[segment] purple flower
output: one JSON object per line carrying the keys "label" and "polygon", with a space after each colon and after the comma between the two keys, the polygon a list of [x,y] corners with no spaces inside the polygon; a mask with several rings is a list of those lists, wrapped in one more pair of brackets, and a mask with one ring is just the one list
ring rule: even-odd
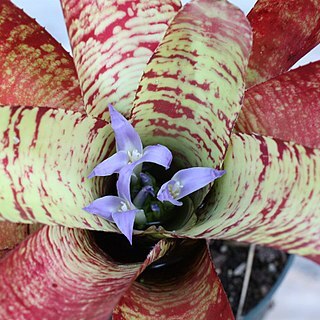
{"label": "purple flower", "polygon": [[[140,173],[143,162],[152,162],[168,169],[172,160],[172,155],[169,149],[162,145],[154,145],[143,148],[141,140],[138,134],[130,123],[118,112],[110,105],[109,110],[111,118],[111,124],[115,134],[116,146],[117,152],[112,156],[96,166],[89,176],[89,178],[96,176],[107,176],[115,173],[119,174],[117,185],[117,192],[118,196],[105,196],[94,201],[89,205],[84,208],[87,212],[98,215],[116,224],[120,231],[126,236],[131,244],[134,224],[140,225],[145,225],[147,219],[143,208],[145,203],[149,196],[155,197],[154,190],[152,183],[152,178],[145,173]],[[188,195],[212,182],[217,178],[221,176],[226,172],[209,168],[193,168],[181,170],[174,175],[171,180],[162,185],[157,195],[159,202],[168,201],[177,206],[183,205],[179,200]],[[132,177],[135,177],[133,184],[139,185],[138,179],[140,178],[142,186],[132,201],[130,187]],[[153,202],[150,211],[161,213],[159,205]]]}
{"label": "purple flower", "polygon": [[133,164],[134,168],[144,162],[152,162],[168,169],[172,160],[172,155],[169,149],[161,145],[147,146],[144,150],[140,137],[133,127],[128,121],[127,119],[114,109],[112,105],[109,105],[109,109],[111,120],[111,124],[115,134],[116,146],[116,153],[95,167],[88,177],[89,178],[96,176],[108,176],[114,173],[119,173],[123,168],[129,164]]}
{"label": "purple flower", "polygon": [[131,201],[130,188],[130,183],[134,165],[130,165],[121,170],[117,183],[117,190],[118,196],[105,196],[95,200],[89,205],[84,208],[83,209],[90,213],[98,215],[116,224],[119,229],[127,238],[132,245],[132,237],[134,222],[141,223],[145,223],[146,218],[143,210],[137,208]]}
{"label": "purple flower", "polygon": [[[132,244],[132,236],[134,223],[143,224],[147,221],[143,210],[136,207],[132,202],[130,192],[130,186],[131,178],[134,173],[138,174],[142,167],[138,166],[144,162],[151,162],[169,169],[172,159],[172,155],[169,149],[161,145],[147,146],[145,149],[138,134],[130,123],[118,112],[110,104],[109,109],[111,120],[111,124],[115,134],[116,146],[116,153],[95,167],[88,177],[91,178],[95,176],[108,176],[114,173],[119,173],[119,178],[117,182],[117,192],[118,196],[105,196],[94,201],[89,205],[84,208],[87,212],[98,215],[116,224],[119,229],[128,239]],[[134,200],[137,206],[143,202],[149,194],[153,193],[152,187],[144,187],[139,193]]]}
{"label": "purple flower", "polygon": [[211,168],[203,167],[194,167],[192,168],[184,169],[177,172],[172,178],[172,179],[162,185],[157,195],[158,200],[162,202],[166,201],[170,202],[175,205],[180,206],[183,204],[181,201],[177,201],[188,195],[202,188],[215,180],[225,174],[225,170],[216,170]]}

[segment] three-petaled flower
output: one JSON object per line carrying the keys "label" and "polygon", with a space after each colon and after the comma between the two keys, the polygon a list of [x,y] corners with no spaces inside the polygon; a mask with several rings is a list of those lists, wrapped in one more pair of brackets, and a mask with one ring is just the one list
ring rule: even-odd
{"label": "three-petaled flower", "polygon": [[[144,213],[143,206],[148,195],[155,196],[153,188],[150,184],[143,186],[136,196],[132,204],[130,188],[132,175],[136,181],[142,175],[142,182],[149,177],[141,170],[143,162],[150,162],[168,169],[172,161],[172,155],[169,149],[161,145],[149,146],[143,149],[142,143],[139,135],[128,121],[110,105],[109,108],[111,119],[111,125],[115,134],[117,153],[105,160],[94,168],[89,177],[100,176],[108,176],[114,173],[119,173],[119,178],[117,182],[117,192],[118,196],[105,196],[94,201],[89,205],[83,208],[88,212],[98,215],[116,224],[121,232],[125,235],[132,245],[132,235],[134,222],[142,226],[147,220]],[[179,200],[204,187],[223,175],[224,171],[209,168],[193,167],[195,168],[184,169],[175,173],[171,180],[163,184],[158,192],[157,197],[161,202],[166,201],[179,206],[183,204]],[[155,207],[156,211],[159,207],[155,202],[150,205]]]}
{"label": "three-petaled flower", "polygon": [[[114,155],[105,160],[94,168],[94,170],[90,173],[89,178],[96,176],[108,176],[114,173],[120,173],[121,169],[130,164],[132,164],[132,168],[134,169],[144,162],[151,162],[167,168],[169,167],[172,160],[172,153],[164,146],[160,145],[148,146],[143,149],[142,143],[139,135],[128,121],[110,105],[109,108],[111,120],[111,125],[115,134],[116,147],[117,151]],[[140,169],[134,173],[139,173]]]}
{"label": "three-petaled flower", "polygon": [[[1,0],[0,5],[0,62],[1,66],[0,107],[0,219],[7,221],[0,225],[1,231],[7,231],[8,225],[17,233],[15,244],[21,239],[21,223],[47,223],[0,261],[0,319],[106,319],[112,313],[114,319],[153,319],[155,315],[167,319],[232,319],[233,315],[209,254],[206,239],[226,239],[268,245],[320,262],[319,218],[320,172],[319,100],[319,62],[280,75],[320,40],[319,0],[283,1],[259,0],[249,15],[252,28],[243,13],[225,0],[193,0],[183,8],[178,0],[144,0],[126,1],[61,0],[73,52],[73,59],[39,26],[8,0]],[[147,218],[156,219],[167,208],[173,207],[177,219],[175,224],[150,224],[134,231],[133,245],[126,249],[114,242],[119,230],[111,220],[121,225],[118,218],[128,213],[143,220],[141,205]],[[214,183],[213,188],[208,185],[186,200],[179,198],[185,193],[193,190],[183,172],[191,167],[224,168],[228,173]],[[82,208],[105,194],[110,185],[109,178],[87,178],[87,176],[119,174],[117,190],[102,213],[107,219],[85,212]],[[108,103],[115,105],[139,134],[129,133],[130,139],[117,139],[123,133],[110,127]],[[144,162],[161,160],[165,168],[170,157],[154,157],[161,150],[168,154],[164,145],[174,153],[176,173],[157,168],[157,175],[144,170]],[[173,269],[159,262],[158,268],[147,268],[160,257],[172,258]],[[0,249],[13,247],[0,232]],[[187,258],[173,249],[187,246]],[[106,158],[110,165],[93,168]],[[172,205],[181,201],[190,203],[189,207]],[[131,191],[129,179],[138,184]],[[150,236],[160,241],[149,245]],[[121,128],[124,118],[119,117],[116,121]],[[146,250],[136,250],[140,241]],[[250,57],[252,30],[254,39]],[[115,117],[111,107],[111,121]],[[133,218],[126,220],[131,225]]]}

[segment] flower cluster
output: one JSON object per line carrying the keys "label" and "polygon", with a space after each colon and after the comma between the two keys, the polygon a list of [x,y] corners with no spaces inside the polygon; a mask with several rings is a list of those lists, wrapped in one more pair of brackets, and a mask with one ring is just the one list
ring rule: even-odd
{"label": "flower cluster", "polygon": [[[87,178],[92,178],[96,176],[109,176],[115,173],[118,173],[118,179],[116,184],[117,196],[109,195],[97,199],[83,209],[87,212],[98,215],[116,224],[120,231],[126,236],[131,244],[134,224],[141,229],[147,225],[148,220],[153,219],[154,215],[159,216],[162,212],[173,206],[182,206],[183,202],[179,201],[194,192],[204,187],[223,175],[226,171],[205,167],[195,167],[181,170],[175,173],[170,180],[162,184],[160,188],[157,185],[156,179],[149,173],[143,169],[143,163],[152,163],[167,169],[170,167],[172,160],[172,153],[168,148],[160,144],[149,146],[143,148],[142,142],[138,134],[130,123],[125,117],[118,112],[110,104],[109,109],[111,121],[111,125],[115,135],[116,145],[116,153],[95,167]],[[150,214],[146,214],[146,210],[151,211]],[[166,206],[162,206],[163,202]]]}
{"label": "flower cluster", "polygon": [[[289,1],[258,0],[248,17],[226,0],[194,0],[182,7],[179,0],[148,1],[144,0],[127,1],[61,0],[72,51],[73,58],[40,26],[9,0],[1,0],[0,5],[0,65],[2,69],[0,84],[0,128],[2,135],[0,146],[0,253],[6,253],[0,261],[0,319],[107,319],[111,316],[115,319],[235,319],[207,247],[211,239],[236,241],[270,246],[320,262],[320,175],[320,61],[286,72],[301,57],[320,42],[320,27],[318,11],[320,0]],[[207,194],[208,187],[195,194],[188,195],[207,181],[222,166],[228,172]],[[103,179],[86,179],[91,170],[105,159],[89,176],[111,176],[104,182],[118,180],[114,189],[103,190]],[[115,235],[115,222],[131,240],[133,228],[142,230],[130,246],[125,237]],[[111,102],[135,127],[142,137],[112,108],[105,108]],[[109,115],[116,135],[116,154],[112,155],[114,140]],[[45,225],[22,241],[30,231],[38,228],[38,222]],[[206,204],[197,208],[206,194]],[[91,215],[82,209],[95,199],[87,208]],[[186,168],[188,164],[202,168]],[[148,146],[143,148],[141,140]],[[121,245],[115,240],[121,238]]]}

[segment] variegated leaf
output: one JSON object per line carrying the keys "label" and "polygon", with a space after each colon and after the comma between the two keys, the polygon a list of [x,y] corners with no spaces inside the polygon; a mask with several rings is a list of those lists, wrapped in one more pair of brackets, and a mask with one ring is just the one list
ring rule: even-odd
{"label": "variegated leaf", "polygon": [[133,110],[133,121],[145,144],[161,143],[169,147],[175,154],[176,158],[183,162],[182,166],[213,166],[218,167],[222,162],[229,140],[229,136],[240,108],[244,85],[243,80],[251,42],[251,33],[249,24],[241,11],[225,1],[196,0],[187,4],[174,18],[163,40],[150,61],[141,80]]}
{"label": "variegated leaf", "polygon": [[180,7],[180,0],[132,0],[100,0],[96,1],[88,0],[61,0],[76,65],[88,113],[96,117],[107,118],[106,102],[114,104],[118,110],[125,114],[129,115],[136,90],[144,68],[165,32],[169,21]]}
{"label": "variegated leaf", "polygon": [[58,109],[22,107],[0,107],[0,129],[2,137],[0,147],[0,218],[14,222],[40,222],[46,224],[60,224],[68,226],[108,230],[114,230],[107,221],[98,219],[81,209],[98,197],[104,195],[105,187],[102,179],[87,179],[87,176],[96,164],[100,162],[113,150],[114,140],[111,128],[105,121],[95,120],[79,113]]}
{"label": "variegated leaf", "polygon": [[113,314],[113,320],[120,320],[125,319],[148,320],[157,319],[161,320],[192,319],[202,320],[213,319],[230,320],[234,318],[227,298],[220,281],[214,269],[205,241],[194,241],[197,246],[197,253],[186,261],[182,260],[176,265],[167,266],[167,274],[163,271],[159,270],[145,276],[142,274],[138,282],[133,283],[132,287],[128,290],[120,301]]}
{"label": "variegated leaf", "polygon": [[280,74],[287,70],[296,62],[320,42],[320,0],[293,0],[289,1],[259,0],[248,15],[249,20],[253,29],[253,46],[248,69],[246,83],[248,87],[271,78]]}
{"label": "variegated leaf", "polygon": [[56,107],[74,110],[84,112],[84,108],[79,85],[72,57],[47,32],[32,19],[8,0],[2,0],[0,4],[0,66],[1,70],[0,77],[0,104]]}
{"label": "variegated leaf", "polygon": [[232,239],[247,242],[272,246],[292,253],[302,255],[320,263],[320,150],[306,148],[300,145],[284,142],[267,137],[236,134],[232,138],[224,164],[227,173],[215,182],[206,206],[198,212],[198,220],[195,226],[189,229],[182,229],[175,233],[182,237]]}
{"label": "variegated leaf", "polygon": [[97,319],[107,319],[115,305],[137,276],[142,272],[145,267],[163,255],[171,245],[162,241],[155,246],[144,262],[127,264],[116,262],[97,247],[88,231],[77,229],[70,229],[56,226],[52,227],[45,226],[2,260],[0,264],[0,319],[22,319],[35,320],[46,319],[50,320]]}
{"label": "variegated leaf", "polygon": [[241,132],[250,133],[256,133],[271,136],[285,140],[292,141],[313,148],[320,148],[320,62],[316,62],[291,71],[265,82],[255,86],[247,90],[245,95],[244,104],[236,124],[236,129]]}

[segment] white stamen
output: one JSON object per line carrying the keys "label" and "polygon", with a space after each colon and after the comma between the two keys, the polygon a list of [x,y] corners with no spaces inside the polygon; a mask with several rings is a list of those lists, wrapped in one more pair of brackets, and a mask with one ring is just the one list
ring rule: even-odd
{"label": "white stamen", "polygon": [[122,200],[118,209],[118,212],[125,212],[130,210],[130,208],[128,204],[123,201]]}
{"label": "white stamen", "polygon": [[137,149],[133,149],[135,150],[129,151],[127,152],[129,159],[129,164],[138,160],[142,157],[142,155]]}
{"label": "white stamen", "polygon": [[175,181],[175,183],[173,185],[171,184],[168,185],[168,189],[171,195],[174,199],[178,197],[180,194],[180,192],[183,187],[183,186],[179,181]]}

